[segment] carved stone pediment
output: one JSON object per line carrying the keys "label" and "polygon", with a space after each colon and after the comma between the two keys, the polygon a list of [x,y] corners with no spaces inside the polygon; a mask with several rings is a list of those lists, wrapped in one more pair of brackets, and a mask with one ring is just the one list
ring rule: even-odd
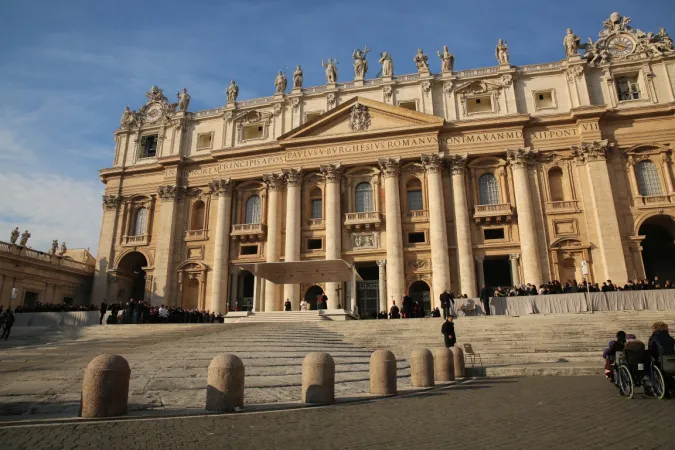
{"label": "carved stone pediment", "polygon": [[465,95],[476,95],[489,93],[499,91],[512,83],[512,77],[509,76],[509,78],[502,81],[494,80],[476,80],[463,83],[458,86],[455,90],[457,93]]}
{"label": "carved stone pediment", "polygon": [[274,114],[271,112],[253,110],[251,111],[246,111],[238,114],[234,116],[233,120],[239,125],[243,125],[262,122],[269,124]]}

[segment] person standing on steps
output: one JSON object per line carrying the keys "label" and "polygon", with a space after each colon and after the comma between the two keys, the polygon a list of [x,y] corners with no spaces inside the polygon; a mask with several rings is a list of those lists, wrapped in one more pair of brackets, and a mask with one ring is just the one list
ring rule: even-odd
{"label": "person standing on steps", "polygon": [[452,301],[452,297],[448,290],[446,290],[440,294],[440,298],[441,308],[443,312],[443,319],[447,319],[450,314],[451,303]]}
{"label": "person standing on steps", "polygon": [[102,325],[104,317],[107,311],[107,305],[105,301],[102,301],[101,305],[100,306],[100,319],[99,324]]}
{"label": "person standing on steps", "polygon": [[400,311],[394,299],[391,309],[390,307],[389,319],[399,319],[400,317]]}
{"label": "person standing on steps", "polygon": [[443,323],[441,331],[444,337],[444,342],[446,349],[454,346],[456,342],[456,338],[454,326],[454,316],[449,315],[444,323]]}
{"label": "person standing on steps", "polygon": [[308,307],[308,304],[306,300],[304,298],[300,303],[300,310],[303,311],[307,311]]}
{"label": "person standing on steps", "polygon": [[291,303],[289,299],[287,299],[284,305],[284,310],[287,311],[291,311]]}
{"label": "person standing on steps", "polygon": [[480,299],[484,306],[485,313],[486,315],[490,315],[491,314],[490,309],[490,299],[491,293],[489,288],[484,284],[481,289],[480,292]]}

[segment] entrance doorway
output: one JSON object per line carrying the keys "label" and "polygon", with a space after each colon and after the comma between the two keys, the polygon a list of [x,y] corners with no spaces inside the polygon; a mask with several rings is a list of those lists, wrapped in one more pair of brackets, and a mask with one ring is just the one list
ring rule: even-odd
{"label": "entrance doorway", "polygon": [[239,311],[252,311],[253,307],[255,278],[252,272],[242,270],[238,278],[239,282],[237,292],[236,303],[235,307],[238,307]]}
{"label": "entrance doorway", "polygon": [[38,302],[39,297],[39,293],[35,292],[26,291],[24,295],[24,299],[23,304],[24,307],[35,307]]}
{"label": "entrance doorway", "polygon": [[309,288],[306,292],[304,298],[308,305],[308,310],[317,310],[318,299],[323,295],[324,291],[320,286],[314,285]]}
{"label": "entrance doorway", "polygon": [[412,283],[409,289],[409,294],[413,301],[421,302],[424,312],[424,316],[429,316],[431,312],[431,308],[430,287],[426,282],[419,280]]}
{"label": "entrance doorway", "polygon": [[181,302],[183,309],[198,309],[199,287],[199,281],[195,278],[189,277],[183,284],[182,300]]}
{"label": "entrance doorway", "polygon": [[[118,271],[122,278],[128,280],[127,289],[123,289],[129,293],[129,297],[139,301],[145,299],[146,285],[146,274],[144,268],[148,264],[144,255],[139,252],[131,252],[122,258],[118,265]],[[122,298],[123,303],[130,299]],[[166,300],[161,302],[166,304]]]}
{"label": "entrance doorway", "polygon": [[357,263],[356,268],[357,272],[363,281],[356,281],[356,300],[360,317],[372,319],[376,319],[379,307],[379,269],[374,261],[366,263]]}
{"label": "entrance doorway", "polygon": [[512,286],[511,268],[508,255],[502,256],[486,256],[483,263],[485,284],[490,288],[505,287]]}
{"label": "entrance doorway", "polygon": [[646,277],[652,281],[657,275],[662,286],[667,279],[675,282],[675,258],[672,257],[675,253],[675,221],[669,216],[661,215],[650,218],[642,224],[639,230],[639,235],[644,235],[645,239],[642,242],[643,249],[642,254]]}

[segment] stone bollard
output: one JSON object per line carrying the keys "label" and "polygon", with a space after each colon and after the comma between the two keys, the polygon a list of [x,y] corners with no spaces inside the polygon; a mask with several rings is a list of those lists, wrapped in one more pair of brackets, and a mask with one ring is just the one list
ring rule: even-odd
{"label": "stone bollard", "polygon": [[208,368],[208,380],[205,409],[209,411],[226,412],[233,412],[244,407],[244,392],[245,368],[240,358],[233,354],[223,354],[215,357],[211,362]]}
{"label": "stone bollard", "polygon": [[328,353],[318,352],[312,352],[305,357],[302,364],[302,402],[313,404],[324,404],[333,403],[335,399],[335,364],[333,359]]}
{"label": "stone bollard", "polygon": [[449,348],[453,354],[454,364],[454,371],[455,377],[460,378],[465,377],[465,366],[464,353],[462,348],[456,345]]}
{"label": "stone bollard", "polygon": [[102,354],[93,359],[86,368],[84,376],[81,403],[81,417],[91,418],[98,417],[113,417],[127,414],[130,373],[130,368],[126,359],[118,355]]}
{"label": "stone bollard", "polygon": [[370,393],[380,395],[392,395],[397,393],[397,364],[395,356],[391,351],[385,350],[378,350],[372,353],[370,360]]}
{"label": "stone bollard", "polygon": [[434,371],[435,381],[439,382],[454,381],[455,379],[453,356],[452,351],[448,348],[435,348],[433,353],[434,365]]}
{"label": "stone bollard", "polygon": [[411,385],[414,387],[434,387],[434,365],[432,353],[427,349],[417,349],[412,352],[411,359]]}

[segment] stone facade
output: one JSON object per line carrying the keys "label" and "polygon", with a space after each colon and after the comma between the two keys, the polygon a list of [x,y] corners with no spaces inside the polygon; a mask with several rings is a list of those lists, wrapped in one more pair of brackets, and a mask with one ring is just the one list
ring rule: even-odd
{"label": "stone facade", "polygon": [[[583,278],[581,262],[588,262],[590,280],[623,282],[651,271],[642,256],[643,224],[653,222],[674,234],[675,200],[671,143],[675,141],[675,54],[665,29],[656,34],[630,28],[629,19],[614,13],[604,23],[597,41],[584,44],[568,29],[562,61],[525,66],[508,65],[508,47],[501,40],[496,52],[500,66],[455,71],[445,50],[441,74],[432,74],[423,63],[417,74],[366,79],[358,72],[354,81],[335,82],[332,71],[325,86],[303,88],[299,66],[290,93],[282,90],[270,97],[239,101],[229,88],[227,106],[193,113],[168,101],[154,85],[140,111],[125,111],[116,134],[113,167],[100,171],[106,190],[94,298],[144,296],[153,302],[222,311],[238,302],[259,310],[281,310],[284,298],[290,298],[296,311],[300,300],[326,290],[330,306],[354,307],[366,290],[346,282],[280,287],[237,270],[237,263],[287,261],[340,258],[356,264],[378,288],[370,309],[385,309],[407,291],[428,297],[433,308],[443,288],[475,296],[483,283],[497,285]],[[414,60],[426,61],[421,49]]]}

